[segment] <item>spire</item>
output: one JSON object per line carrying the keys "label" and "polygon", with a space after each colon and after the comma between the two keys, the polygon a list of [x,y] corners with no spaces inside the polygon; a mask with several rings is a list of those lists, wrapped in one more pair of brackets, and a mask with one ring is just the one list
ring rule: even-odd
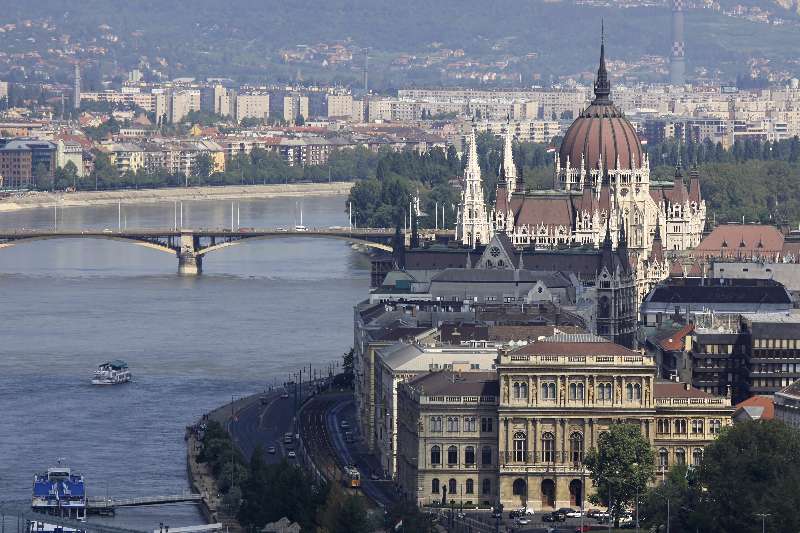
{"label": "spire", "polygon": [[606,248],[611,249],[612,247],[612,242],[610,228],[610,217],[607,217],[606,222],[606,232],[605,237],[603,243],[603,248]]}
{"label": "spire", "polygon": [[468,269],[472,269],[472,265],[471,252],[468,252],[467,255],[465,268]]}
{"label": "spire", "polygon": [[611,104],[610,96],[610,84],[608,77],[605,60],[604,45],[604,24],[601,19],[601,39],[600,62],[594,87],[595,99],[594,103],[601,104]]}
{"label": "spire", "polygon": [[525,268],[524,265],[524,255],[522,251],[520,251],[519,254],[519,259],[517,268],[518,270],[522,270]]}

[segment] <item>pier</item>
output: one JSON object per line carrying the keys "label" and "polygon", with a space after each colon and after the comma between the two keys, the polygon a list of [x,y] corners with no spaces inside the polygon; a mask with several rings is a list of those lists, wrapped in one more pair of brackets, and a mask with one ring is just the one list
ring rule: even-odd
{"label": "pier", "polygon": [[202,495],[193,493],[184,493],[185,494],[151,496],[122,499],[89,498],[87,501],[87,511],[91,513],[102,514],[109,514],[113,513],[115,509],[122,507],[132,507],[158,505],[178,503],[198,503],[202,501]]}

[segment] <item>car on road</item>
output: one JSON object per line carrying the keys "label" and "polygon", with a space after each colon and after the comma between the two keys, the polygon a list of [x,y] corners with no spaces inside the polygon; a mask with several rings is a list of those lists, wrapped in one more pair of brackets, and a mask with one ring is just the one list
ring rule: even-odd
{"label": "car on road", "polygon": [[269,397],[265,396],[261,396],[260,401],[261,405],[267,405],[269,402]]}
{"label": "car on road", "polygon": [[340,427],[343,429],[348,429],[350,426],[348,421],[346,420],[342,420],[340,424]]}
{"label": "car on road", "polygon": [[502,510],[494,508],[492,510],[491,516],[496,519],[498,518],[502,518]]}
{"label": "car on road", "polygon": [[296,458],[296,452],[292,450],[293,451],[289,451],[287,455],[288,458],[292,459]]}
{"label": "car on road", "polygon": [[524,516],[521,516],[516,519],[516,524],[519,525],[527,525],[531,523],[531,521],[528,517]]}
{"label": "car on road", "polygon": [[541,519],[545,522],[564,522],[566,519],[566,515],[559,511],[555,511],[544,514]]}
{"label": "car on road", "polygon": [[288,392],[285,392],[280,395],[281,399],[288,399],[289,397],[289,396]]}
{"label": "car on road", "polygon": [[569,512],[565,515],[569,518],[579,518],[583,515],[582,514],[581,510],[577,509],[574,509]]}
{"label": "car on road", "polygon": [[381,478],[380,474],[376,472],[372,472],[370,475],[370,479],[375,480],[380,480]]}
{"label": "car on road", "polygon": [[556,511],[562,513],[567,517],[580,517],[580,511],[576,511],[575,509],[569,508],[560,508]]}
{"label": "car on road", "polygon": [[534,512],[532,508],[523,507],[509,512],[509,518],[513,519],[518,517],[527,516],[533,516]]}
{"label": "car on road", "polygon": [[267,450],[268,453],[271,454],[276,454],[277,450],[275,446],[269,446]]}

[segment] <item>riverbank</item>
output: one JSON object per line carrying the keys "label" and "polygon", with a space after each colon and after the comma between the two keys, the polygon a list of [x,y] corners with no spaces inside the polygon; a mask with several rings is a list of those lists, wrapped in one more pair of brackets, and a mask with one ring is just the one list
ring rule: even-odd
{"label": "riverbank", "polygon": [[260,185],[218,186],[103,191],[80,191],[68,193],[62,192],[32,192],[0,199],[0,212],[7,212],[38,208],[98,206],[121,203],[126,205],[152,203],[200,200],[227,200],[290,197],[347,195],[353,186],[353,182],[333,182],[328,183],[276,184]]}

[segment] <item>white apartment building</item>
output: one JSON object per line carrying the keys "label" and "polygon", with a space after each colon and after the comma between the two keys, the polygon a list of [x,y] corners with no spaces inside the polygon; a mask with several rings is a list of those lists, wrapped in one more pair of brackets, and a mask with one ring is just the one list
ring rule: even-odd
{"label": "white apartment building", "polygon": [[269,117],[269,94],[263,93],[255,93],[251,94],[239,94],[236,98],[236,110],[235,117],[237,122],[241,122],[245,118],[264,120]]}

